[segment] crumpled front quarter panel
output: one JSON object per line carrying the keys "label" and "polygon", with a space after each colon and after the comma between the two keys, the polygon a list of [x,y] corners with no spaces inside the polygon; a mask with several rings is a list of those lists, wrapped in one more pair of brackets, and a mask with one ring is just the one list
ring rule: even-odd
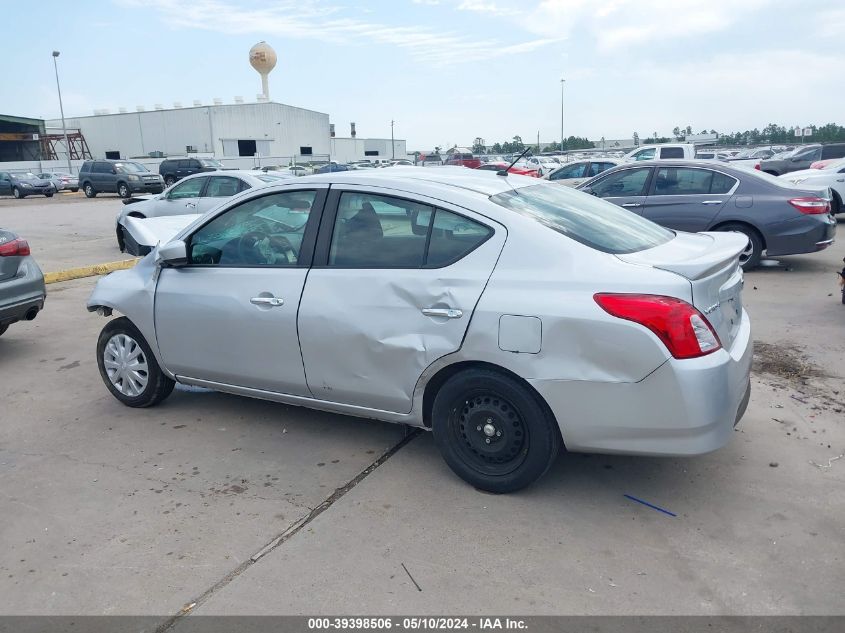
{"label": "crumpled front quarter panel", "polygon": [[88,310],[101,306],[110,308],[125,315],[141,332],[153,351],[159,364],[164,368],[158,348],[154,325],[154,302],[156,279],[155,250],[141,260],[131,269],[113,272],[103,277],[98,281],[87,302]]}

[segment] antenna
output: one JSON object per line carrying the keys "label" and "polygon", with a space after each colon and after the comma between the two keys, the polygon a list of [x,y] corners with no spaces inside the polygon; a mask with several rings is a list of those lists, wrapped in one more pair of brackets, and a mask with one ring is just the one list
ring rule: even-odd
{"label": "antenna", "polygon": [[498,176],[502,176],[507,177],[508,175],[509,169],[513,167],[515,163],[528,153],[530,151],[530,147],[528,147],[515,159],[509,164],[507,168],[500,170],[496,172]]}

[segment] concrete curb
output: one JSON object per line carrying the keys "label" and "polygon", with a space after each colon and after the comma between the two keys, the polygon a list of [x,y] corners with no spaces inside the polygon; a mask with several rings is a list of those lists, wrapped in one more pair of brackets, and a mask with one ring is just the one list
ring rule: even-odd
{"label": "concrete curb", "polygon": [[44,280],[46,284],[61,282],[93,276],[103,275],[118,270],[128,269],[134,266],[138,258],[74,268],[44,274]]}

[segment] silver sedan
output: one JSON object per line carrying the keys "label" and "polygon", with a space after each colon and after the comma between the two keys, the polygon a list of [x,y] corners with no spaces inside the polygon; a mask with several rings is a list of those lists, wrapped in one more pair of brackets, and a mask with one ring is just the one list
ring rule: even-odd
{"label": "silver sedan", "polygon": [[[160,194],[135,196],[127,199],[116,219],[116,231],[118,246],[122,252],[127,252],[133,255],[143,255],[149,252],[168,228],[185,226],[180,217],[173,221],[170,216],[189,216],[191,220],[221,204],[227,199],[247,190],[277,183],[290,177],[286,175],[259,171],[233,171],[224,172],[202,172],[183,178]],[[176,233],[175,229],[167,234],[168,238]]]}
{"label": "silver sedan", "polygon": [[101,377],[114,398],[133,408],[161,403],[177,383],[430,429],[446,462],[461,478],[481,489],[504,493],[528,486],[547,471],[563,446],[569,451],[689,456],[717,449],[728,441],[748,402],[752,344],[750,321],[742,305],[743,274],[738,262],[748,240],[738,233],[676,233],[593,196],[532,178],[447,168],[409,168],[400,170],[350,171],[307,177],[245,193],[185,226],[130,270],[110,274],[99,281],[86,305],[104,316],[125,315],[107,322],[95,346]]}

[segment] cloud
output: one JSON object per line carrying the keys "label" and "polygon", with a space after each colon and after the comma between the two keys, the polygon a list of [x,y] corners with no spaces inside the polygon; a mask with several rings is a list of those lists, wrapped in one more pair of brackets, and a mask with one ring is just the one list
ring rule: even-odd
{"label": "cloud", "polygon": [[745,0],[740,3],[733,0],[686,0],[679,2],[672,0],[608,0],[597,5],[586,0],[543,0],[521,22],[529,31],[546,36],[568,34],[576,28],[586,30],[594,39],[599,49],[604,52],[611,52],[652,40],[663,41],[709,34],[725,30],[742,21],[750,14],[770,4],[774,0]]}
{"label": "cloud", "polygon": [[344,17],[343,8],[316,1],[296,0],[278,0],[270,6],[260,7],[235,3],[230,0],[194,0],[190,5],[180,0],[117,0],[125,6],[156,10],[164,22],[172,28],[205,30],[229,34],[242,34],[273,35],[296,39],[307,39],[350,44],[374,43],[392,46],[407,51],[411,56],[439,66],[476,61],[532,51],[556,41],[557,37],[540,37],[513,44],[505,43],[492,38],[484,39],[473,38],[464,34],[446,31],[442,32],[418,25],[395,25]]}
{"label": "cloud", "polygon": [[845,28],[845,9],[840,8],[822,12],[817,16],[818,34],[824,37],[832,37],[841,38]]}
{"label": "cloud", "polygon": [[488,0],[462,0],[457,9],[461,11],[467,11],[485,14],[492,16],[510,16],[520,14],[520,10],[508,7],[504,7]]}

